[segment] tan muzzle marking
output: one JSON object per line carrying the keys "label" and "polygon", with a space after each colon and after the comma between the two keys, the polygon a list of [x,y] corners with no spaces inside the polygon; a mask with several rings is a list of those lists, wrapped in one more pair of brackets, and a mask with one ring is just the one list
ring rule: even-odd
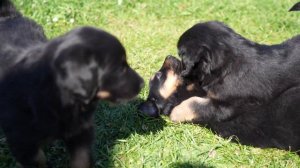
{"label": "tan muzzle marking", "polygon": [[190,84],[186,86],[186,90],[188,91],[192,91],[196,89],[195,86],[196,88],[195,84]]}
{"label": "tan muzzle marking", "polygon": [[111,96],[110,92],[106,91],[100,91],[97,93],[97,97],[102,99],[106,99],[110,97]]}
{"label": "tan muzzle marking", "polygon": [[178,75],[176,74],[172,71],[168,71],[167,74],[166,79],[164,83],[160,89],[159,90],[160,95],[165,99],[166,99],[174,93],[179,85],[180,85],[180,81]]}

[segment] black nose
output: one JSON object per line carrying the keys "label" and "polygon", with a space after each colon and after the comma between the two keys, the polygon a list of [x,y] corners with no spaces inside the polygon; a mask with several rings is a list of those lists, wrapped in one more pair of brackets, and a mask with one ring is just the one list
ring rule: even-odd
{"label": "black nose", "polygon": [[154,117],[159,117],[159,111],[155,104],[151,101],[147,101],[145,102],[140,104],[138,108],[139,111],[143,114],[147,116]]}

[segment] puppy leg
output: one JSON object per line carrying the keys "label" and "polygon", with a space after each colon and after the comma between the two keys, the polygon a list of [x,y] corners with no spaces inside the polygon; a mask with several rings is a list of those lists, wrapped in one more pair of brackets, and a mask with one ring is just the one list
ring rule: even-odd
{"label": "puppy leg", "polygon": [[236,114],[234,110],[234,108],[232,108],[230,104],[229,104],[208,98],[203,98],[194,96],[184,101],[173,109],[170,115],[170,119],[175,122],[190,122],[200,124],[208,124],[227,120]]}
{"label": "puppy leg", "polygon": [[46,157],[44,153],[40,148],[35,145],[22,144],[16,145],[18,144],[10,144],[11,148],[11,150],[17,161],[17,165],[22,168],[32,167],[43,168],[47,168],[47,162]]}
{"label": "puppy leg", "polygon": [[84,129],[79,135],[73,136],[69,138],[65,141],[70,153],[71,157],[71,164],[70,162],[71,168],[88,168],[92,167],[92,155],[91,148],[93,141],[94,135],[94,131],[93,127],[92,127]]}
{"label": "puppy leg", "polygon": [[89,147],[87,146],[83,146],[79,147],[79,146],[75,148],[77,149],[72,149],[74,150],[71,155],[71,167],[74,168],[87,168],[91,167],[91,151]]}
{"label": "puppy leg", "polygon": [[206,98],[194,97],[192,97],[184,101],[177,106],[173,109],[170,115],[170,119],[174,122],[191,122],[198,119],[200,117],[199,114],[198,110],[199,110],[198,106],[204,106],[208,104],[210,100]]}

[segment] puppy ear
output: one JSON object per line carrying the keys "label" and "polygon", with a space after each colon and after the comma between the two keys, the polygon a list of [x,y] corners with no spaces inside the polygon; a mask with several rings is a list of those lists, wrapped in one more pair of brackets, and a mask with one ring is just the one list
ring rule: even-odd
{"label": "puppy ear", "polygon": [[65,49],[59,52],[54,61],[54,69],[56,77],[56,82],[61,91],[64,97],[65,95],[69,101],[80,101],[86,104],[88,104],[95,95],[97,91],[98,82],[97,75],[98,74],[97,69],[97,65],[94,60],[89,60],[88,55],[92,54],[89,51],[89,50],[80,45],[70,47]]}
{"label": "puppy ear", "polygon": [[172,66],[172,56],[170,55],[168,55],[165,59],[162,66],[164,68],[170,69]]}
{"label": "puppy ear", "polygon": [[[181,74],[183,77],[191,77],[200,74],[193,74],[196,73],[195,70],[200,68],[200,71],[206,74],[209,74],[211,70],[211,55],[209,47],[205,45],[201,45],[201,47],[197,47],[199,48],[193,53],[187,53],[191,55],[187,56],[183,56],[182,60],[185,67],[185,71],[184,69]],[[185,55],[184,53],[183,55]]]}
{"label": "puppy ear", "polygon": [[201,64],[200,66],[198,62],[198,67],[201,68],[202,72],[204,72],[206,74],[210,74],[212,69],[212,59],[210,50],[208,46],[203,45],[201,48],[202,48],[200,52],[199,50],[199,53],[198,53],[201,58],[200,61],[201,59]]}
{"label": "puppy ear", "polygon": [[165,58],[162,68],[169,69],[173,70],[174,72],[179,73],[182,71],[182,66],[180,60],[175,57],[171,55],[169,55]]}
{"label": "puppy ear", "polygon": [[300,9],[300,2],[299,2],[295,4],[293,4],[295,5],[288,10],[290,11],[299,11]]}

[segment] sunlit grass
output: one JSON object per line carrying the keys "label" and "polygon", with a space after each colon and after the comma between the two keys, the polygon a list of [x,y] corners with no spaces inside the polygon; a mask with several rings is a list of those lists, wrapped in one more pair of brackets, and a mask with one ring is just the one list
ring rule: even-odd
{"label": "sunlit grass", "polygon": [[[243,36],[260,43],[275,44],[294,36],[300,32],[300,13],[291,13],[286,11],[298,0],[238,0],[234,1],[230,0],[217,1],[203,0],[96,0],[15,0],[16,6],[27,16],[35,20],[43,26],[48,37],[54,38],[78,26],[89,25],[101,28],[117,36],[126,48],[128,60],[131,66],[141,74],[147,83],[150,76],[160,67],[165,56],[169,54],[177,55],[176,43],[179,37],[183,32],[194,24],[201,21],[216,20],[223,21]],[[131,103],[112,107],[104,103],[100,104],[96,114],[96,137],[94,149],[97,167],[121,167],[136,168],[171,167],[175,168],[186,167],[300,167],[300,159],[295,153],[274,149],[261,149],[233,143],[228,139],[221,138],[208,129],[196,125],[184,124],[173,124],[167,118],[159,119],[151,119],[139,116],[135,106],[142,100],[146,98],[148,91],[148,84],[139,95],[140,99]],[[61,142],[56,142],[47,148],[48,157],[55,167],[66,167],[68,158],[64,146]],[[0,167],[15,167],[14,162],[5,143],[5,139],[0,137]]]}

